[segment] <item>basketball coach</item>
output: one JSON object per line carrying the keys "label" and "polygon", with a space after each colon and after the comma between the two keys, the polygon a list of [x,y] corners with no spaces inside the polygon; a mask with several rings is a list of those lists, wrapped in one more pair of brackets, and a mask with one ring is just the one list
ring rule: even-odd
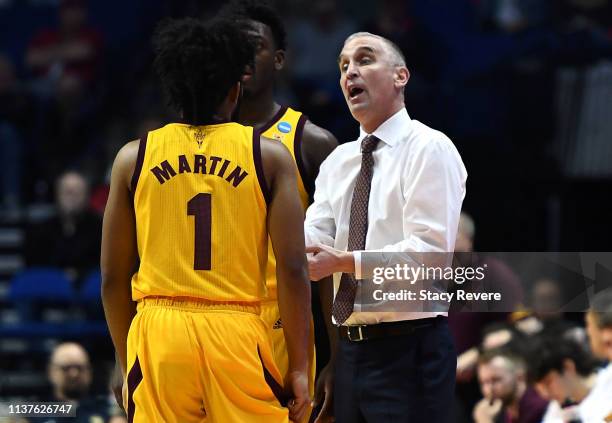
{"label": "basketball coach", "polygon": [[375,264],[371,252],[424,253],[453,251],[467,175],[459,154],[447,136],[409,117],[404,104],[404,89],[410,77],[402,52],[389,40],[373,34],[361,32],[348,37],[339,56],[340,85],[351,114],[360,124],[360,138],[337,147],[322,164],[316,182],[314,202],[307,211],[305,229],[311,280],[319,280],[334,273],[333,299],[326,308],[337,328],[330,332],[331,360],[321,374],[316,396],[323,405],[317,422],[331,421],[332,415],[337,423],[376,422],[449,422],[455,381],[456,357],[444,311],[403,312],[399,311],[362,312],[357,292],[361,278],[370,277]]}

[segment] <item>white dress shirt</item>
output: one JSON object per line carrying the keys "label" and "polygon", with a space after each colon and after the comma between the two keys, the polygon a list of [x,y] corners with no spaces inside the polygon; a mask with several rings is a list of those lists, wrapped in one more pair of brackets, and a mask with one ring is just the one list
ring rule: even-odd
{"label": "white dress shirt", "polygon": [[[368,227],[365,251],[414,252],[453,252],[462,202],[464,198],[467,173],[458,152],[448,137],[409,117],[406,109],[402,108],[371,133],[381,140],[373,154],[374,161],[373,174],[368,211]],[[336,148],[322,164],[317,178],[313,204],[306,210],[305,233],[307,246],[319,243],[347,251],[352,194],[356,179],[360,170],[362,157],[360,146],[362,140],[367,134],[361,129],[359,139],[343,144]],[[356,297],[355,310],[345,324],[373,324],[381,322],[417,319],[447,314],[442,312],[360,312],[359,292]],[[362,252],[356,250],[354,254],[357,280],[362,278],[361,259]],[[334,274],[334,296],[339,286],[340,274]]]}
{"label": "white dress shirt", "polygon": [[580,420],[585,423],[605,423],[605,417],[612,415],[612,364],[608,364],[608,366],[598,372],[595,384],[587,396],[582,401],[579,405],[563,409],[560,407],[559,403],[555,401],[551,401],[543,418],[542,423],[564,423],[571,420]]}
{"label": "white dress shirt", "polygon": [[598,372],[596,382],[588,396],[581,402],[579,409],[583,422],[604,422],[606,417],[612,415],[612,364],[609,364]]}

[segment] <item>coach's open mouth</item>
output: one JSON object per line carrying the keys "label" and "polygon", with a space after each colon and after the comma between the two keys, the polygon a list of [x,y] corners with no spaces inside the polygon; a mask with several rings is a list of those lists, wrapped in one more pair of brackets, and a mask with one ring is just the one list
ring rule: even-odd
{"label": "coach's open mouth", "polygon": [[358,87],[353,87],[349,89],[349,98],[352,99],[356,98],[356,97],[364,92],[364,91],[362,88]]}

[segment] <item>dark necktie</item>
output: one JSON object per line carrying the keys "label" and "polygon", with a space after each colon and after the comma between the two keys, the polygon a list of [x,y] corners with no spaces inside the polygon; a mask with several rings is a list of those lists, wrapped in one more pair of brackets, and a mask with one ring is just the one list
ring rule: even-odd
{"label": "dark necktie", "polygon": [[[351,205],[348,244],[348,251],[361,250],[365,249],[365,244],[368,225],[368,205],[371,185],[374,160],[372,156],[372,153],[380,140],[373,135],[369,135],[363,139],[361,144],[362,158],[361,168],[357,178],[353,193]],[[339,326],[346,321],[353,311],[354,303],[358,284],[353,274],[349,274],[343,273],[341,279],[339,289],[336,295],[332,308],[332,315]]]}

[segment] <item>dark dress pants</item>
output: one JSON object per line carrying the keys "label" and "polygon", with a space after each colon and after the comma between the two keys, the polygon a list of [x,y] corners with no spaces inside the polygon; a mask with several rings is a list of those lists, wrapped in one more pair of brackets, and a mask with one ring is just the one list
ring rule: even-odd
{"label": "dark dress pants", "polygon": [[334,401],[335,423],[446,423],[452,421],[451,411],[453,402],[456,368],[456,356],[446,317],[431,319],[432,325],[416,329],[412,333],[354,342],[340,339],[336,367]]}

